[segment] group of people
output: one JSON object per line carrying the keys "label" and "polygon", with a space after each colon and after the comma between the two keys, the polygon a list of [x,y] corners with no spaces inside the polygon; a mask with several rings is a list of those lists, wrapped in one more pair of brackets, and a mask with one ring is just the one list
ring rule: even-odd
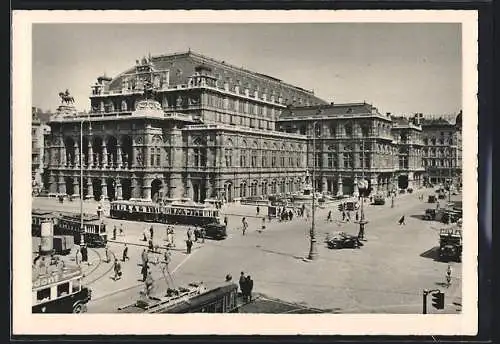
{"label": "group of people", "polygon": [[242,297],[243,297],[244,302],[251,302],[252,300],[253,281],[250,275],[246,276],[244,272],[241,272],[239,281],[239,285]]}

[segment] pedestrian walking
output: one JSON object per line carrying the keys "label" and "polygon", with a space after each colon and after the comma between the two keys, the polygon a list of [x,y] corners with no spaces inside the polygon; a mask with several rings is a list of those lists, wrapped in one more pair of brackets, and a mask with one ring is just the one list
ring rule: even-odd
{"label": "pedestrian walking", "polygon": [[143,251],[141,255],[142,262],[142,266],[146,266],[147,265],[149,260],[148,253],[147,254],[146,249],[143,249]]}
{"label": "pedestrian walking", "polygon": [[154,235],[154,230],[152,225],[149,230],[150,232],[150,239],[152,242]]}
{"label": "pedestrian walking", "polygon": [[125,262],[127,260],[129,260],[128,253],[128,247],[126,243],[125,242],[124,250],[123,248],[122,261]]}
{"label": "pedestrian walking", "polygon": [[187,240],[191,241],[193,236],[193,233],[191,227],[189,227],[186,234],[187,234]]}
{"label": "pedestrian walking", "polygon": [[105,263],[109,263],[110,262],[109,253],[109,249],[107,245],[105,247]]}
{"label": "pedestrian walking", "polygon": [[149,251],[154,252],[154,247],[152,239],[151,238],[148,242],[148,247]]}
{"label": "pedestrian walking", "polygon": [[246,277],[246,293],[247,301],[250,302],[252,301],[252,296],[253,284],[253,280],[252,280],[250,275]]}
{"label": "pedestrian walking", "polygon": [[452,269],[450,264],[449,263],[447,268],[446,275],[446,285],[448,289],[451,285],[451,281]]}
{"label": "pedestrian walking", "polygon": [[359,213],[360,212],[356,211],[355,216],[355,220],[358,221],[359,221]]}
{"label": "pedestrian walking", "polygon": [[120,236],[124,236],[123,224],[120,224],[119,232]]}
{"label": "pedestrian walking", "polygon": [[288,216],[290,221],[293,219],[293,214],[292,210],[289,210]]}
{"label": "pedestrian walking", "polygon": [[188,239],[187,241],[186,239],[187,250],[187,254],[190,254],[191,252],[192,247],[193,243],[192,240]]}
{"label": "pedestrian walking", "polygon": [[436,209],[439,209],[440,207],[440,202],[438,201],[437,200]]}
{"label": "pedestrian walking", "polygon": [[262,220],[262,224],[261,228],[263,231],[266,227],[265,215],[264,217],[263,215]]}
{"label": "pedestrian walking", "polygon": [[344,211],[342,211],[342,221],[345,221],[346,219],[346,212]]}
{"label": "pedestrian walking", "polygon": [[148,241],[147,236],[148,231],[147,227],[146,227],[143,232],[143,238],[142,240],[146,242]]}
{"label": "pedestrian walking", "polygon": [[146,281],[147,275],[149,269],[149,265],[145,264],[141,267],[142,281],[144,282]]}
{"label": "pedestrian walking", "polygon": [[114,226],[113,229],[113,240],[116,240],[117,229],[115,224]]}
{"label": "pedestrian walking", "polygon": [[86,244],[81,247],[82,263],[87,263],[88,265],[92,265],[91,264],[88,260],[88,252]]}
{"label": "pedestrian walking", "polygon": [[243,297],[243,293],[245,282],[246,284],[246,278],[244,272],[241,272],[240,276],[239,281],[240,290]]}
{"label": "pedestrian walking", "polygon": [[202,243],[205,243],[206,230],[203,226],[200,231]]}
{"label": "pedestrian walking", "polygon": [[260,212],[260,208],[258,205],[256,208],[256,215],[258,216]]}
{"label": "pedestrian walking", "polygon": [[242,219],[242,229],[243,235],[245,235],[248,225],[246,221],[246,219],[244,216]]}
{"label": "pedestrian walking", "polygon": [[346,221],[349,222],[350,222],[351,218],[350,212],[349,210],[346,214]]}
{"label": "pedestrian walking", "polygon": [[405,225],[405,216],[403,215],[398,222],[400,226],[401,225]]}
{"label": "pedestrian walking", "polygon": [[146,294],[147,297],[150,298],[151,292],[153,288],[154,281],[150,270],[148,270],[147,275],[145,280]]}
{"label": "pedestrian walking", "polygon": [[115,281],[121,279],[122,273],[121,269],[121,265],[117,258],[115,258],[114,267],[114,279]]}
{"label": "pedestrian walking", "polygon": [[77,265],[80,265],[81,261],[81,255],[80,248],[77,248],[75,255],[75,261]]}
{"label": "pedestrian walking", "polygon": [[330,209],[327,216],[327,222],[331,222],[332,220],[332,212]]}
{"label": "pedestrian walking", "polygon": [[228,219],[226,215],[224,218],[224,223],[227,229],[228,225]]}

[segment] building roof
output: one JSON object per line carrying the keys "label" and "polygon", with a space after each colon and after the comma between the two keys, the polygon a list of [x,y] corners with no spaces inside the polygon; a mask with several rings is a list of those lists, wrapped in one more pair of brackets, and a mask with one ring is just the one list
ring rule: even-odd
{"label": "building roof", "polygon": [[[277,101],[280,94],[286,104],[295,102],[299,105],[299,98],[303,103],[318,104],[325,104],[327,102],[315,96],[313,92],[284,82],[278,79],[231,65],[223,61],[219,61],[203,55],[190,51],[183,53],[153,56],[149,60],[143,59],[142,64],[151,66],[155,72],[169,71],[169,85],[171,86],[188,84],[189,78],[197,72],[200,73],[200,67],[203,67],[203,73],[211,73],[218,81],[218,86],[223,87],[224,83],[228,84],[230,90],[234,90],[235,86],[239,86],[241,94],[244,94],[245,89],[248,89],[251,95],[257,90],[259,95],[266,94],[269,100],[274,93]],[[137,66],[134,66],[112,79],[108,86],[110,91],[121,91],[123,79],[134,74]]]}
{"label": "building roof", "polygon": [[279,119],[298,119],[312,117],[348,116],[357,115],[371,115],[384,116],[379,113],[377,108],[370,104],[364,102],[362,103],[354,103],[334,104],[332,103],[324,105],[297,107],[290,107],[283,110]]}
{"label": "building roof", "polygon": [[454,125],[447,120],[443,118],[423,118],[421,121],[421,125],[424,126],[452,126]]}

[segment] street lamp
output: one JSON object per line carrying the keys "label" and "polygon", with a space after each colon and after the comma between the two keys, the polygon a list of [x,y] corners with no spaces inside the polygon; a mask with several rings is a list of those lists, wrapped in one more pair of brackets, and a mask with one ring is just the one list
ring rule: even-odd
{"label": "street lamp", "polygon": [[83,124],[85,121],[89,121],[89,133],[91,132],[92,128],[91,124],[90,119],[83,119],[83,117],[80,121],[80,246],[84,246],[85,244],[84,219],[83,221],[83,199],[84,195],[83,194]]}
{"label": "street lamp", "polygon": [[365,220],[364,207],[365,197],[364,193],[365,193],[368,187],[367,183],[365,182],[364,169],[365,160],[364,153],[364,139],[362,139],[361,142],[361,146],[362,150],[361,155],[362,180],[362,183],[359,184],[363,186],[361,189],[358,185],[358,189],[360,189],[361,201],[361,209],[360,207],[361,214],[359,224],[359,230],[358,237],[360,240],[364,240],[365,226],[368,222]]}
{"label": "street lamp", "polygon": [[309,260],[313,260],[317,259],[318,255],[316,236],[315,229],[315,203],[316,183],[315,179],[316,161],[316,149],[315,144],[316,130],[317,120],[313,124],[313,157],[312,178],[312,182],[313,186],[312,191],[313,191],[312,196],[312,220],[310,234],[310,248],[308,258]]}

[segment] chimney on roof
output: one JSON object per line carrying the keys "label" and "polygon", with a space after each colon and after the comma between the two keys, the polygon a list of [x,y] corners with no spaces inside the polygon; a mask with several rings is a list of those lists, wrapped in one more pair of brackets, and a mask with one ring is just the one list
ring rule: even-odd
{"label": "chimney on roof", "polygon": [[391,116],[391,112],[386,112],[387,117],[390,117]]}

